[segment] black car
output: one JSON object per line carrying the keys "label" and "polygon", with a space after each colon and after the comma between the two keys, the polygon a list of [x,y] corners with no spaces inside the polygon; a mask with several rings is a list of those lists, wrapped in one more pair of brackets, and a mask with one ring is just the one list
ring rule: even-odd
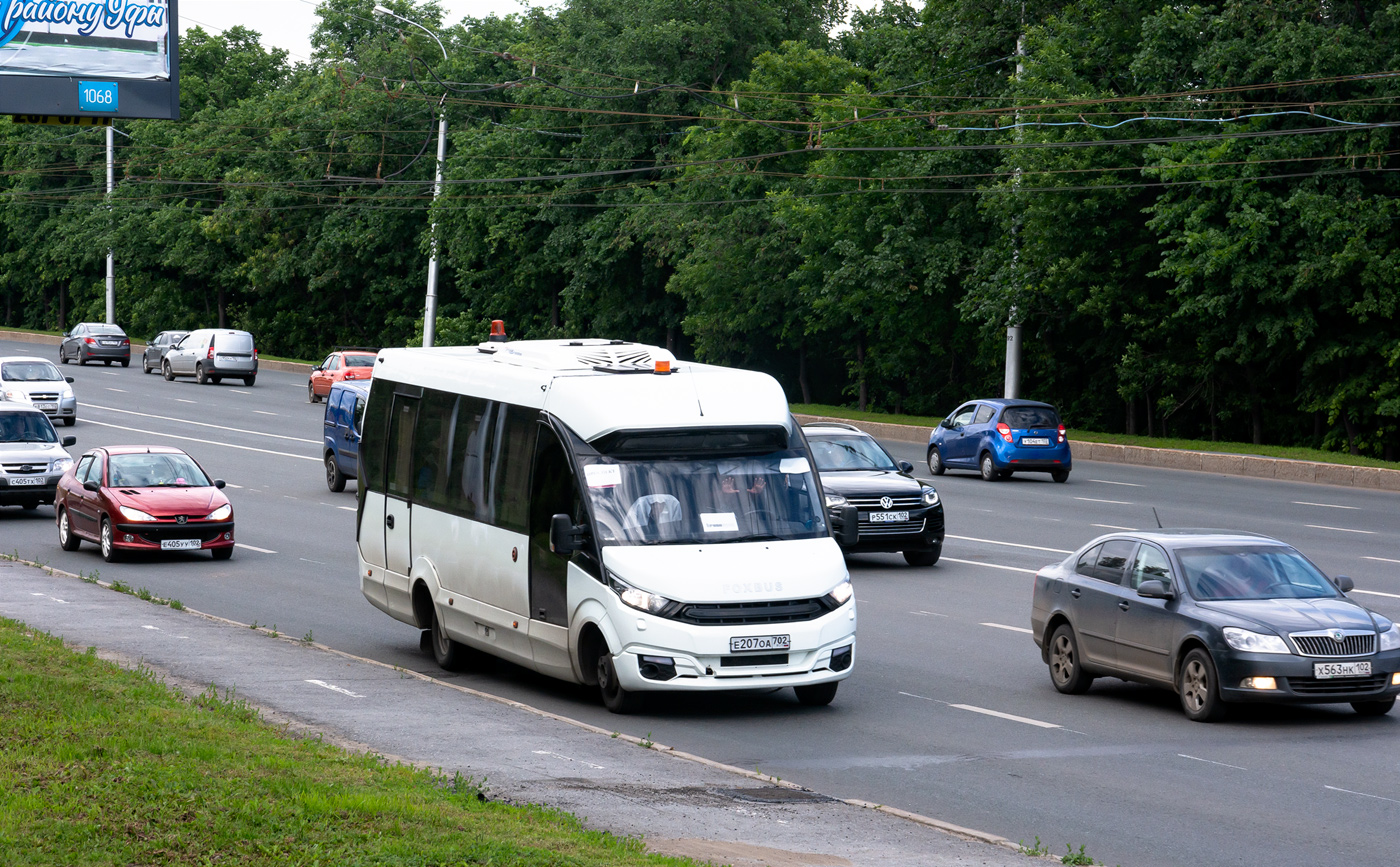
{"label": "black car", "polygon": [[894,460],[872,437],[852,425],[827,422],[803,426],[826,497],[826,506],[838,539],[842,539],[842,508],[853,505],[858,513],[858,534],[855,543],[843,546],[843,553],[901,552],[911,566],[933,566],[939,559],[944,538],[944,511],[936,489],[914,478],[912,463]]}
{"label": "black car", "polygon": [[64,334],[59,350],[60,363],[66,364],[73,359],[85,366],[89,361],[101,361],[110,366],[113,361],[120,362],[124,368],[130,364],[131,342],[121,327],[102,323],[80,323]]}
{"label": "black car", "polygon": [[1064,693],[1083,693],[1100,674],[1176,690],[1187,717],[1199,721],[1219,720],[1232,702],[1349,703],[1361,715],[1383,715],[1391,710],[1400,691],[1400,627],[1345,597],[1354,585],[1345,575],[1330,579],[1295,549],[1277,540],[1253,534],[1206,530],[1168,530],[1099,537],[1059,564],[1042,569],[1035,577],[1031,626],[1055,688]]}
{"label": "black car", "polygon": [[176,330],[161,332],[147,344],[143,352],[142,361],[143,373],[148,374],[161,369],[163,359],[170,349],[189,333],[188,331]]}

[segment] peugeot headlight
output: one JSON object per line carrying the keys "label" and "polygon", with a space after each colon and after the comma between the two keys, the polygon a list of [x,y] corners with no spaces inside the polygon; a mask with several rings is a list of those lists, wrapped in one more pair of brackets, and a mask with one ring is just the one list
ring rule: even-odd
{"label": "peugeot headlight", "polygon": [[120,506],[119,511],[123,517],[130,521],[141,522],[148,522],[157,520],[155,517],[143,511],[125,506]]}
{"label": "peugeot headlight", "polygon": [[1388,630],[1380,634],[1379,647],[1381,651],[1400,649],[1400,625],[1392,624]]}
{"label": "peugeot headlight", "polygon": [[845,580],[828,593],[826,598],[831,602],[833,608],[839,607],[851,599],[853,595],[853,590],[850,580]]}
{"label": "peugeot headlight", "polygon": [[1244,652],[1261,653],[1286,654],[1292,653],[1282,638],[1277,635],[1259,633],[1235,627],[1226,627],[1223,631],[1225,641],[1232,649]]}
{"label": "peugeot headlight", "polygon": [[929,506],[938,505],[940,501],[939,493],[933,488],[927,487],[922,489],[922,496],[924,505]]}
{"label": "peugeot headlight", "polygon": [[825,494],[825,503],[828,508],[839,508],[847,505],[847,499],[843,496],[831,494]]}
{"label": "peugeot headlight", "polygon": [[653,614],[659,614],[669,606],[673,604],[672,600],[662,596],[646,592],[630,586],[609,572],[610,585],[624,603],[633,608]]}
{"label": "peugeot headlight", "polygon": [[74,461],[71,457],[63,456],[52,460],[50,464],[50,472],[63,472],[73,465]]}
{"label": "peugeot headlight", "polygon": [[225,504],[207,515],[205,520],[220,521],[228,519],[232,513],[231,504]]}

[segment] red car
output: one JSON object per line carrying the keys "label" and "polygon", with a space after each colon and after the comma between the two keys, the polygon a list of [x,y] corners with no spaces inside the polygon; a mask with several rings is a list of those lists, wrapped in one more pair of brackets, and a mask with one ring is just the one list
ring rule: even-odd
{"label": "red car", "polygon": [[332,353],[320,364],[313,368],[308,384],[308,401],[316,404],[328,396],[333,384],[344,381],[367,381],[372,378],[378,350],[363,348],[361,349],[343,349]]}
{"label": "red car", "polygon": [[84,539],[98,544],[106,562],[118,560],[123,552],[187,550],[209,550],[216,561],[231,558],[234,544],[234,522],[231,504],[222,491],[224,480],[210,479],[194,458],[177,448],[157,446],[113,446],[94,449],[84,454],[59,480],[54,505],[60,544],[65,551],[77,550]]}

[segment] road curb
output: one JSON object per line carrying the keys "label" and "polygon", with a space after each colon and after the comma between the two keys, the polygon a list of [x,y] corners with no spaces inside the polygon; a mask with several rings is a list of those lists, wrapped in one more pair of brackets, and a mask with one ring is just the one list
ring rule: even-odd
{"label": "road curb", "polygon": [[[63,339],[59,336],[19,331],[0,330],[0,340],[57,346]],[[313,365],[306,363],[259,359],[259,369],[310,374]],[[133,355],[140,351],[144,351],[146,344],[133,340],[131,344]]]}
{"label": "road curb", "polygon": [[[1075,441],[1072,445],[1074,457],[1081,460],[1211,473],[1215,474],[1400,492],[1400,470],[1234,454]],[[819,416],[794,415],[800,423],[827,422],[854,424],[876,438],[908,443],[927,444],[931,430],[919,426],[859,421]]]}

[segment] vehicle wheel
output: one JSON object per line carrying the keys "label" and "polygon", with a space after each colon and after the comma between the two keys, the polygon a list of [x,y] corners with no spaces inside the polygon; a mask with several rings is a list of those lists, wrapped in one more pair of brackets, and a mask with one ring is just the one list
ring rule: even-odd
{"label": "vehicle wheel", "polygon": [[220,385],[222,381],[222,377],[217,375],[213,375],[209,377],[211,382],[216,385]]}
{"label": "vehicle wheel", "polygon": [[228,546],[228,547],[212,549],[211,552],[212,556],[215,561],[225,561],[230,559],[233,553],[233,546]]}
{"label": "vehicle wheel", "polygon": [[1052,480],[1057,483],[1062,483],[1066,482],[1070,474],[1068,470],[1054,470],[1050,472]]}
{"label": "vehicle wheel", "polygon": [[985,481],[995,481],[1001,478],[1001,474],[996,468],[992,457],[990,453],[983,453],[979,464],[981,476]]}
{"label": "vehicle wheel", "polygon": [[317,403],[321,401],[321,398],[314,392],[314,384],[309,381],[308,384],[308,402],[313,403]]}
{"label": "vehicle wheel", "polygon": [[439,666],[445,670],[454,671],[464,668],[467,664],[468,648],[460,643],[450,638],[443,630],[437,613],[434,608],[430,629],[431,635],[431,643],[435,660]]}
{"label": "vehicle wheel", "polygon": [[143,373],[148,375],[152,373],[152,369],[149,364],[145,360],[143,356],[142,369],[143,367]]}
{"label": "vehicle wheel", "polygon": [[104,366],[110,367],[112,363],[113,362],[109,359],[105,359],[104,362]]}
{"label": "vehicle wheel", "polygon": [[243,380],[245,387],[254,387],[256,380],[256,374],[251,376],[246,376]]}
{"label": "vehicle wheel", "polygon": [[42,504],[37,500],[32,500],[30,501],[26,501],[21,504],[22,509],[26,511],[32,511],[37,509]]}
{"label": "vehicle wheel", "polygon": [[100,547],[103,560],[112,564],[120,559],[120,552],[115,547],[113,536],[114,531],[110,520],[104,517],[101,524],[100,537]]}
{"label": "vehicle wheel", "polygon": [[84,356],[80,351],[76,357],[78,362],[80,366],[87,366],[89,359]]}
{"label": "vehicle wheel", "polygon": [[58,523],[58,534],[61,548],[66,551],[76,551],[80,546],[82,540],[72,531],[67,510],[60,508]]}
{"label": "vehicle wheel", "polygon": [[61,347],[59,355],[61,364],[66,365],[70,363],[70,360],[62,349]]}
{"label": "vehicle wheel", "polygon": [[1053,685],[1060,692],[1066,694],[1081,694],[1087,691],[1095,678],[1083,668],[1074,631],[1070,624],[1062,624],[1054,632],[1051,639],[1049,658],[1049,667]]}
{"label": "vehicle wheel", "polygon": [[124,368],[128,368],[130,364],[130,358],[121,360],[121,366]]}
{"label": "vehicle wheel", "polygon": [[196,382],[200,385],[205,385],[209,384],[209,379],[206,375],[202,363],[197,363],[195,370],[195,376]]}
{"label": "vehicle wheel", "polygon": [[162,365],[162,372],[163,378],[167,381],[174,381],[175,377],[168,361],[164,361]]}
{"label": "vehicle wheel", "polygon": [[839,687],[839,681],[830,681],[832,682],[794,687],[794,691],[800,704],[815,707],[829,705],[834,699]]}
{"label": "vehicle wheel", "polygon": [[1392,698],[1383,700],[1352,702],[1352,707],[1357,714],[1365,716],[1382,716],[1388,714],[1396,703],[1396,698]]}
{"label": "vehicle wheel", "polygon": [[76,417],[65,417],[63,420],[65,426],[74,426],[76,422]]}
{"label": "vehicle wheel", "polygon": [[599,656],[597,664],[597,678],[603,703],[608,710],[617,714],[628,714],[637,712],[641,709],[644,697],[640,694],[625,689],[619,684],[612,655],[606,651]]}
{"label": "vehicle wheel", "polygon": [[1219,693],[1217,674],[1210,656],[1206,651],[1197,648],[1188,653],[1182,665],[1179,676],[1179,687],[1182,706],[1187,717],[1194,721],[1207,722],[1221,720],[1225,715],[1226,707]]}
{"label": "vehicle wheel", "polygon": [[925,567],[935,565],[938,561],[941,555],[941,548],[936,548],[931,550],[909,550],[902,552],[907,564],[911,566],[920,567]]}
{"label": "vehicle wheel", "polygon": [[930,448],[928,453],[927,462],[931,475],[940,476],[944,474],[946,470],[942,462],[941,454],[936,446]]}
{"label": "vehicle wheel", "polygon": [[325,459],[326,479],[328,489],[332,492],[338,493],[343,491],[347,481],[346,477],[339,469],[333,454],[328,454]]}

